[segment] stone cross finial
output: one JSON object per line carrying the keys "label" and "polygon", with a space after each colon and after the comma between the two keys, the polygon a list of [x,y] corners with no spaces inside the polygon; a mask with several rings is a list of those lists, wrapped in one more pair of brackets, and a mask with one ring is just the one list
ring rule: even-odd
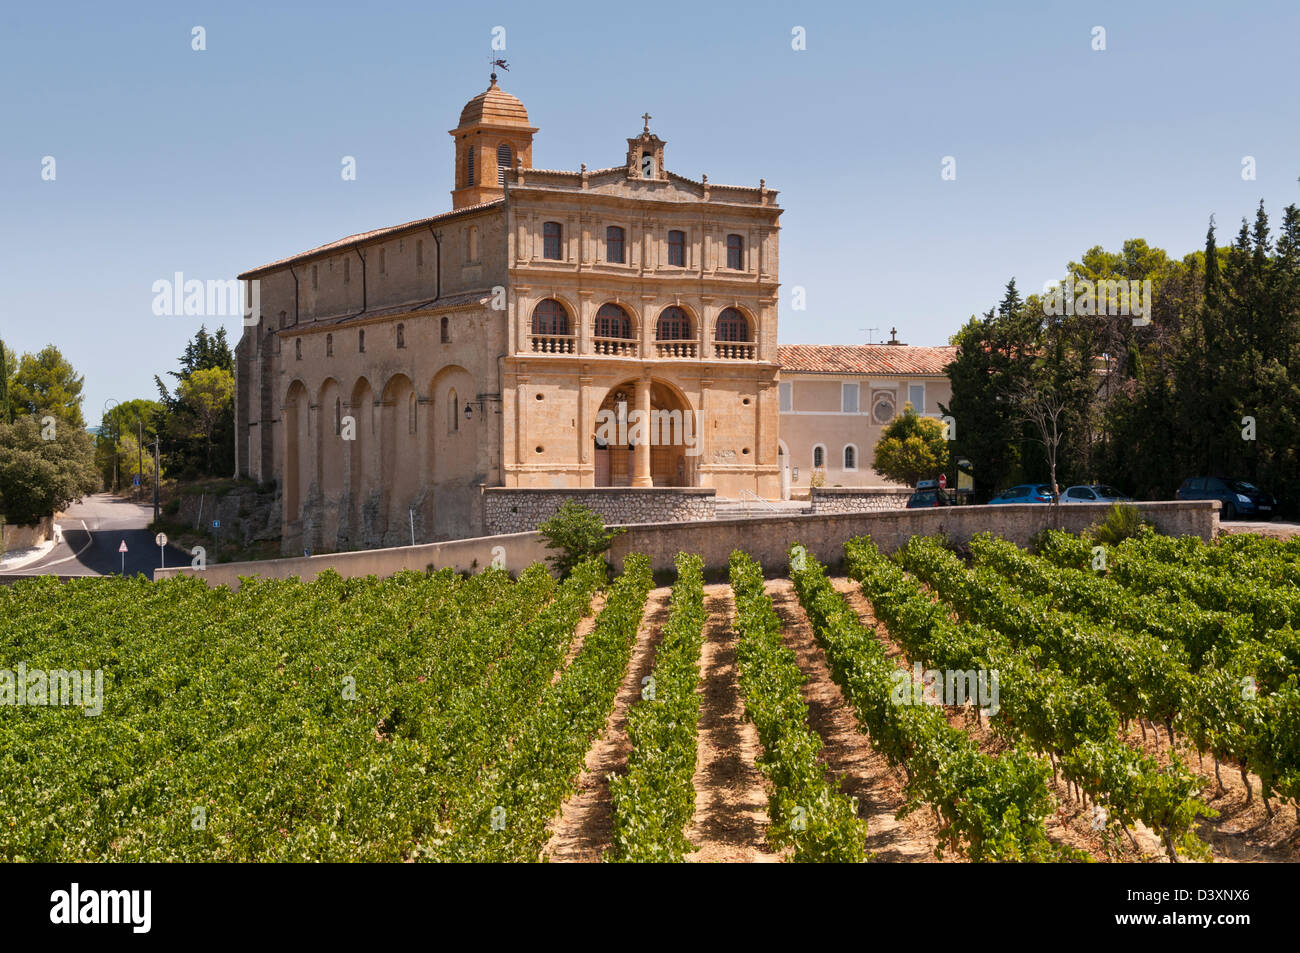
{"label": "stone cross finial", "polygon": [[649,122],[652,117],[648,112],[642,115],[644,122],[644,132],[649,134]]}

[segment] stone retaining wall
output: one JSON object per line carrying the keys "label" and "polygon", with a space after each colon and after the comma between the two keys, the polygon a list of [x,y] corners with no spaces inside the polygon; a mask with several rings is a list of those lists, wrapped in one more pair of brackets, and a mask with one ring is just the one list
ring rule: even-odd
{"label": "stone retaining wall", "polygon": [[811,513],[818,514],[869,512],[903,509],[914,490],[902,487],[853,488],[849,487],[812,487],[811,492]]}
{"label": "stone retaining wall", "polygon": [[2,540],[0,547],[0,553],[37,546],[53,537],[53,517],[43,517],[35,524],[17,524],[3,523]]}
{"label": "stone retaining wall", "polygon": [[[618,569],[627,553],[642,552],[650,556],[654,570],[671,569],[676,552],[683,551],[700,554],[707,569],[725,569],[732,549],[742,549],[758,559],[770,573],[785,573],[788,547],[797,541],[822,562],[836,563],[843,559],[843,542],[855,536],[870,535],[884,551],[891,552],[904,545],[914,535],[944,534],[963,543],[979,532],[990,532],[1025,547],[1039,531],[1055,527],[1078,533],[1104,520],[1110,504],[1020,505],[964,506],[859,513],[776,516],[656,526],[631,526],[613,541],[611,556]],[[1209,542],[1218,530],[1218,501],[1137,503],[1140,512],[1161,532],[1172,536],[1193,535]]]}
{"label": "stone retaining wall", "polygon": [[570,500],[586,507],[601,515],[606,524],[673,523],[714,519],[716,490],[703,488],[683,488],[663,487],[633,488],[625,487],[560,489],[483,487],[484,532],[489,535],[532,531],[541,523],[556,513],[563,503]]}

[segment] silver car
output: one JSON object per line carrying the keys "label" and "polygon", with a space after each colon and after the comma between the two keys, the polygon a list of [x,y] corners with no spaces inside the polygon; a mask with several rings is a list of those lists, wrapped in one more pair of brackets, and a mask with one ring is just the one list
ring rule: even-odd
{"label": "silver car", "polygon": [[1072,486],[1062,492],[1060,503],[1101,503],[1130,502],[1133,498],[1108,485],[1100,484],[1080,485]]}

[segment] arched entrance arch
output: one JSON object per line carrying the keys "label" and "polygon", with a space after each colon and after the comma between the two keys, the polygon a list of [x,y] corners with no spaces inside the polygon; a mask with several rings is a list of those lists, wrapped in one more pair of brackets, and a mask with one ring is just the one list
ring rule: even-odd
{"label": "arched entrance arch", "polygon": [[[679,389],[665,381],[656,379],[648,382],[628,380],[610,389],[598,408],[594,421],[594,485],[599,486],[637,486],[637,443],[649,444],[648,467],[651,483],[655,486],[696,486],[700,443],[700,421],[690,402]],[[638,386],[649,388],[649,414],[638,408]]]}

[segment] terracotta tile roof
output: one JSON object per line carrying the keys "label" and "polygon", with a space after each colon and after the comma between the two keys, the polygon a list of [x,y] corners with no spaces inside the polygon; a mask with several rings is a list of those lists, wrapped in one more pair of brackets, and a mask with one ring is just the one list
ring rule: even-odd
{"label": "terracotta tile roof", "polygon": [[405,231],[424,227],[434,223],[504,203],[504,199],[497,199],[492,201],[478,204],[401,224],[351,235],[313,249],[248,270],[238,275],[239,279],[244,280],[262,273],[334,251]]}
{"label": "terracotta tile roof", "polygon": [[878,344],[874,345],[786,345],[778,347],[778,362],[783,371],[810,373],[847,374],[913,375],[943,376],[945,366],[955,358],[957,348],[950,346],[918,346]]}
{"label": "terracotta tile roof", "polygon": [[406,315],[416,315],[422,313],[434,313],[467,305],[486,304],[492,299],[492,291],[483,290],[447,296],[437,299],[422,299],[380,308],[373,308],[359,313],[355,312],[323,317],[276,329],[275,333],[287,337],[319,330],[331,330],[342,325],[363,324],[380,319]]}

